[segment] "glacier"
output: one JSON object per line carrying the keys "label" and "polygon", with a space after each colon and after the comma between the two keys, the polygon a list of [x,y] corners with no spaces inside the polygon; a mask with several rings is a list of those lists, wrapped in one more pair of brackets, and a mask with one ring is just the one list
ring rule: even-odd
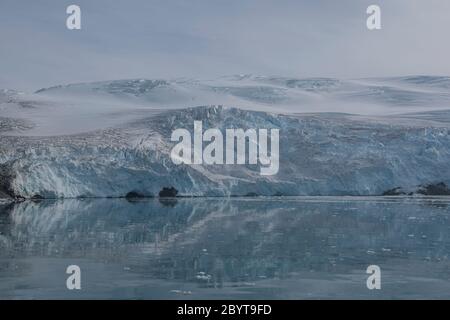
{"label": "glacier", "polygon": [[[255,195],[264,196],[361,196],[379,195],[394,188],[414,190],[426,184],[443,183],[450,185],[450,78],[425,76],[346,80],[324,78],[302,79],[240,75],[204,81],[188,79],[164,80],[120,80],[59,86],[39,90],[34,93],[22,93],[12,90],[0,90],[0,198],[72,198],[141,196],[155,198],[164,187],[176,187],[179,196],[226,197]],[[169,156],[174,143],[170,140],[171,131],[180,128],[192,128],[195,120],[203,121],[204,128],[263,128],[280,130],[280,167],[277,176],[260,176],[258,165],[175,165]]]}

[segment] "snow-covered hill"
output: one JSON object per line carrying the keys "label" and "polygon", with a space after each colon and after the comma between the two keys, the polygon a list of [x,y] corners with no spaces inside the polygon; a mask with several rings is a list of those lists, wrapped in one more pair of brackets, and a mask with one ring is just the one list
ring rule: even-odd
{"label": "snow-covered hill", "polygon": [[[450,185],[450,143],[449,128],[450,110],[450,77],[403,77],[383,79],[342,80],[332,79],[291,79],[278,77],[235,76],[206,81],[181,79],[173,80],[125,80],[61,86],[40,90],[32,95],[5,90],[0,93],[0,191],[19,197],[120,197],[127,195],[156,196],[163,187],[175,187],[182,196],[303,195],[379,195],[388,190],[399,187],[409,190],[419,185],[443,182]],[[180,128],[192,129],[194,120],[202,120],[205,128],[280,128],[280,170],[276,176],[260,176],[258,166],[227,165],[175,166],[169,156],[173,144],[170,140],[171,131]]]}
{"label": "snow-covered hill", "polygon": [[[425,76],[346,80],[327,78],[313,78],[301,79],[244,75],[207,80],[180,79],[168,80],[158,80],[136,79],[74,84],[42,89],[33,94],[20,93],[12,90],[4,90],[0,92],[0,117],[17,119],[20,123],[15,130],[8,132],[9,135],[48,136],[83,133],[89,131],[111,127],[148,116],[149,111],[155,112],[209,105],[220,105],[231,106],[246,110],[262,111],[286,114],[301,113],[334,112],[364,115],[389,115],[449,109],[450,103],[450,78]],[[27,130],[20,130],[25,126]],[[0,127],[1,132],[6,131]]]}

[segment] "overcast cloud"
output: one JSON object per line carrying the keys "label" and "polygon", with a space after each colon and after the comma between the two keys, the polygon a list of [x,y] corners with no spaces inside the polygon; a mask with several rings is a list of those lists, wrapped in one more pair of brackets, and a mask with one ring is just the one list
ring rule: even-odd
{"label": "overcast cloud", "polygon": [[[0,0],[0,88],[32,90],[57,84],[125,78],[163,78],[186,77],[211,78],[223,75],[246,73],[303,77],[316,76],[348,78],[419,74],[450,75],[450,0],[391,0],[387,1],[345,0],[294,0],[127,0],[51,1]],[[366,7],[372,3],[382,7],[382,31],[368,31],[366,27]],[[72,31],[66,29],[66,6],[77,3],[82,9],[82,30]]]}

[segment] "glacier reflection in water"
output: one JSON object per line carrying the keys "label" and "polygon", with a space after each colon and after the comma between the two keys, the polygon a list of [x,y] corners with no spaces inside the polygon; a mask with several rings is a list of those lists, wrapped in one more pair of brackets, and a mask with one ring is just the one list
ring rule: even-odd
{"label": "glacier reflection in water", "polygon": [[[247,299],[352,298],[450,298],[450,198],[373,198],[329,197],[303,198],[257,198],[156,200],[128,201],[123,199],[68,200],[31,202],[0,206],[0,298],[12,299],[51,298],[211,299],[222,298]],[[66,290],[66,267],[73,264],[80,265],[82,274],[82,290]],[[382,290],[368,290],[366,286],[366,267],[373,264],[380,265],[382,273]]]}

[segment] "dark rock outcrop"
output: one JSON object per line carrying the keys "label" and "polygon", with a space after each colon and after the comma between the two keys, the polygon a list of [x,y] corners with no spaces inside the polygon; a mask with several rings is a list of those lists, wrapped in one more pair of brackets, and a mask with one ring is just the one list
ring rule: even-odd
{"label": "dark rock outcrop", "polygon": [[418,194],[426,195],[431,196],[437,196],[450,195],[450,190],[447,185],[443,182],[438,182],[440,183],[432,184],[428,184],[420,187],[417,191]]}
{"label": "dark rock outcrop", "polygon": [[177,196],[178,192],[178,190],[173,187],[164,187],[159,193],[159,197],[164,198],[173,198]]}
{"label": "dark rock outcrop", "polygon": [[382,193],[384,194],[381,195],[386,196],[393,196],[406,195],[406,191],[405,193],[401,188],[402,187],[395,187],[397,188],[390,189]]}
{"label": "dark rock outcrop", "polygon": [[16,198],[12,189],[11,184],[12,181],[14,177],[10,172],[11,172],[6,165],[0,165],[0,199],[3,199]]}
{"label": "dark rock outcrop", "polygon": [[419,185],[414,188],[409,190],[415,190],[410,192],[405,191],[402,187],[397,187],[383,192],[382,196],[393,196],[408,195],[410,196],[415,195],[438,196],[446,196],[450,195],[450,190],[447,185],[443,181],[438,183],[432,183]]}

